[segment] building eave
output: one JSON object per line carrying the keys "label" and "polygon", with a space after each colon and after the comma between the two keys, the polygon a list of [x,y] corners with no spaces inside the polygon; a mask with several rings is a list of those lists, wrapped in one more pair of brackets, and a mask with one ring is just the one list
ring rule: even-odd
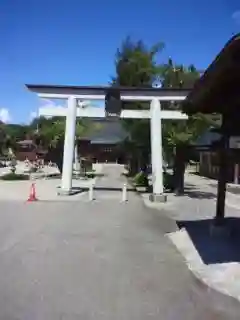
{"label": "building eave", "polygon": [[235,109],[237,95],[239,91],[240,73],[240,34],[237,34],[231,38],[209,66],[199,80],[196,81],[194,86],[183,103],[183,111],[189,114],[193,114],[198,112],[209,113],[217,112],[218,113],[223,113],[229,110],[230,106]]}

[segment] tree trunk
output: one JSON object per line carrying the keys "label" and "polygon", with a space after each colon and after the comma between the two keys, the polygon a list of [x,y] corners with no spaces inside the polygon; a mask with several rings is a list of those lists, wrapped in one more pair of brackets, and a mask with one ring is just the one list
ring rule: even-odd
{"label": "tree trunk", "polygon": [[184,193],[184,179],[185,169],[185,165],[180,164],[178,165],[177,165],[175,173],[175,193],[178,195],[183,195]]}
{"label": "tree trunk", "polygon": [[141,170],[145,173],[147,173],[147,168],[149,163],[147,162],[149,162],[148,159],[148,154],[149,154],[148,150],[142,150],[141,155]]}
{"label": "tree trunk", "polygon": [[184,178],[186,163],[186,153],[187,151],[185,147],[181,146],[176,146],[175,159],[173,173],[174,171],[174,192],[178,195],[180,195],[184,194]]}
{"label": "tree trunk", "polygon": [[130,163],[130,175],[133,176],[136,174],[137,174],[138,170],[138,161],[136,157],[134,155],[132,158],[131,156]]}
{"label": "tree trunk", "polygon": [[55,147],[51,146],[48,151],[46,158],[47,161],[50,161],[56,164],[61,174],[62,174],[63,166],[63,145],[65,143],[61,140],[59,140],[56,145]]}

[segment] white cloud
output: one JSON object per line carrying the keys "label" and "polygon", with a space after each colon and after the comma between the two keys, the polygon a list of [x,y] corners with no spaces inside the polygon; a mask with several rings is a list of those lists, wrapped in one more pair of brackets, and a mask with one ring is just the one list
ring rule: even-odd
{"label": "white cloud", "polygon": [[[65,100],[57,100],[57,102],[52,100],[45,99],[41,99],[41,108],[52,108],[56,109],[63,108],[67,108],[67,101]],[[86,100],[84,101],[78,100],[77,106],[80,107],[98,107],[97,105],[93,105],[92,106],[91,101]],[[46,118],[50,118],[52,117],[46,116],[44,117]],[[61,103],[58,102],[60,101]]]}
{"label": "white cloud", "polygon": [[30,117],[29,115],[30,121],[31,121],[37,117],[38,116],[37,112],[33,111],[31,112],[30,113]]}
{"label": "white cloud", "polygon": [[41,107],[45,108],[46,106],[46,108],[49,107],[55,107],[57,108],[66,106],[66,102],[65,104],[60,104],[52,100],[45,99],[41,99]]}
{"label": "white cloud", "polygon": [[3,123],[7,123],[11,121],[11,118],[9,110],[6,108],[0,108],[0,121],[5,122]]}
{"label": "white cloud", "polygon": [[232,18],[236,24],[240,24],[240,10],[236,10],[234,13],[233,11]]}
{"label": "white cloud", "polygon": [[[57,103],[51,100],[46,99],[42,99],[41,102],[41,108],[57,108],[55,109],[66,107],[66,103],[62,104]],[[52,118],[47,116],[46,116],[46,118]]]}

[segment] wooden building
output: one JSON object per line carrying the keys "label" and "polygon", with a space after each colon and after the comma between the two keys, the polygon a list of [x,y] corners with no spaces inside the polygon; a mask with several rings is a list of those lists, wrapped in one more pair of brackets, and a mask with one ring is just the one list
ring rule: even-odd
{"label": "wooden building", "polygon": [[240,34],[235,34],[226,44],[204,73],[199,80],[197,80],[193,88],[183,103],[183,111],[190,115],[199,113],[213,114],[217,114],[221,115],[222,121],[220,131],[221,137],[218,148],[218,190],[217,197],[216,214],[213,225],[221,228],[225,226],[225,205],[226,189],[229,178],[229,168],[232,168],[232,163],[236,162],[238,165],[239,159],[239,147],[230,148],[231,139],[240,137],[239,117],[240,119],[239,98],[240,68]]}
{"label": "wooden building", "polygon": [[[203,134],[197,141],[195,147],[199,154],[199,173],[200,175],[215,179],[218,179],[219,171],[219,154],[218,152],[221,136],[219,133],[215,132],[210,129],[210,130]],[[239,176],[240,172],[239,171],[240,163],[239,152],[236,150],[229,150],[228,157],[227,180],[229,183],[233,183],[238,184],[240,181]]]}
{"label": "wooden building", "polygon": [[95,120],[100,124],[100,128],[91,134],[87,136],[83,137],[78,140],[78,152],[81,157],[90,159],[94,162],[112,162],[125,163],[126,157],[126,153],[122,145],[123,140],[127,137],[127,133],[125,132],[121,123],[119,120],[109,119],[99,119]]}
{"label": "wooden building", "polygon": [[25,161],[27,159],[30,161],[34,161],[38,158],[39,159],[44,159],[47,152],[47,151],[40,148],[35,144],[33,140],[21,140],[23,141],[18,141],[17,143],[15,155],[17,160],[21,161]]}

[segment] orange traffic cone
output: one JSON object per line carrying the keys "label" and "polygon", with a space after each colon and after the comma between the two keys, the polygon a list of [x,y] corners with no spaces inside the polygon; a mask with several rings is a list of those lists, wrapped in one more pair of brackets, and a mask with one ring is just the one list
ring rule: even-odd
{"label": "orange traffic cone", "polygon": [[38,200],[36,196],[36,192],[35,183],[32,183],[31,185],[29,198],[28,198],[27,202],[33,202]]}

